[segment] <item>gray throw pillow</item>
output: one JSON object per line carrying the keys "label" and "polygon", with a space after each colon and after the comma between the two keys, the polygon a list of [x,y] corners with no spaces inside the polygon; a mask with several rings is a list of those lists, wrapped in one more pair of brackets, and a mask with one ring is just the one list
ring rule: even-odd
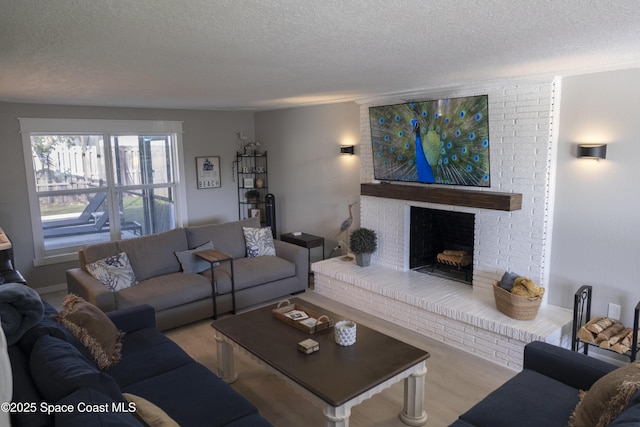
{"label": "gray throw pillow", "polygon": [[175,253],[181,265],[184,274],[195,274],[200,273],[210,268],[210,263],[194,254],[206,250],[214,249],[214,244],[210,241],[194,249],[176,252]]}

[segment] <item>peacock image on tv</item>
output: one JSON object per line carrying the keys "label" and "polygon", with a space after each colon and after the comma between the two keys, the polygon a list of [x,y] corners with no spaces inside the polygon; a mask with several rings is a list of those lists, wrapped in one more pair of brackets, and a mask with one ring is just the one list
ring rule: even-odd
{"label": "peacock image on tv", "polygon": [[488,95],[435,100],[373,107],[369,107],[374,173],[375,179],[385,181],[396,181],[489,187],[490,183],[488,104]]}

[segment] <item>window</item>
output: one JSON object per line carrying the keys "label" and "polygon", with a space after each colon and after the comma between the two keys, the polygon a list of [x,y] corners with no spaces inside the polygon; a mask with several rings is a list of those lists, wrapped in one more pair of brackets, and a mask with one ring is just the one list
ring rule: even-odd
{"label": "window", "polygon": [[186,214],[183,179],[178,175],[182,169],[181,157],[182,145],[181,140],[182,126],[179,122],[45,119],[21,118],[20,123],[23,139],[36,258],[35,263],[39,265],[74,259],[79,248],[87,244],[105,241],[123,239],[165,231],[181,226]]}

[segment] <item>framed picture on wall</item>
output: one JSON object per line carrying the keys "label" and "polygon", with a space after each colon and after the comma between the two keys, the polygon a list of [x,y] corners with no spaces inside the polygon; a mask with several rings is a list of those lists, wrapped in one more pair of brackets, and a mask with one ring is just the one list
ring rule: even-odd
{"label": "framed picture on wall", "polygon": [[197,183],[197,189],[216,188],[221,187],[220,160],[220,156],[207,156],[205,157],[196,157]]}

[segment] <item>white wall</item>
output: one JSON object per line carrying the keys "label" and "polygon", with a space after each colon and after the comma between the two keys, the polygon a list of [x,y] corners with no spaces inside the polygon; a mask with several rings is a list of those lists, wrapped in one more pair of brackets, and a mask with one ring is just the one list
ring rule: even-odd
{"label": "white wall", "polygon": [[[356,103],[334,104],[256,113],[255,120],[256,137],[268,151],[269,173],[269,189],[276,197],[276,220],[278,235],[294,231],[300,231],[324,237],[327,258],[337,242],[336,238],[342,221],[348,218],[347,204],[359,200],[360,186],[359,109]],[[339,154],[341,144],[357,145],[353,156]],[[359,205],[354,206],[354,229],[359,223]]]}
{"label": "white wall", "polygon": [[[563,78],[562,84],[562,98],[560,110],[553,239],[551,258],[551,292],[548,303],[572,308],[573,293],[582,285],[594,285],[594,314],[606,315],[607,303],[612,302],[622,305],[622,319],[627,326],[632,326],[633,309],[640,299],[640,281],[636,276],[640,262],[640,98],[640,68]],[[598,161],[577,159],[574,153],[576,143],[608,143],[606,160]]]}
{"label": "white wall", "polygon": [[[64,106],[29,104],[0,103],[0,225],[12,238],[17,267],[26,278],[31,287],[38,288],[65,283],[65,270],[76,266],[77,262],[70,262],[40,267],[33,267],[34,253],[22,145],[17,117],[61,118],[128,119],[150,119],[183,121],[183,138],[185,162],[188,212],[188,223],[193,225],[206,223],[223,222],[238,219],[236,182],[232,179],[231,165],[235,156],[237,132],[241,131],[253,138],[254,132],[254,113],[182,110],[118,108]],[[221,156],[222,188],[198,190],[196,186],[195,156]]]}

